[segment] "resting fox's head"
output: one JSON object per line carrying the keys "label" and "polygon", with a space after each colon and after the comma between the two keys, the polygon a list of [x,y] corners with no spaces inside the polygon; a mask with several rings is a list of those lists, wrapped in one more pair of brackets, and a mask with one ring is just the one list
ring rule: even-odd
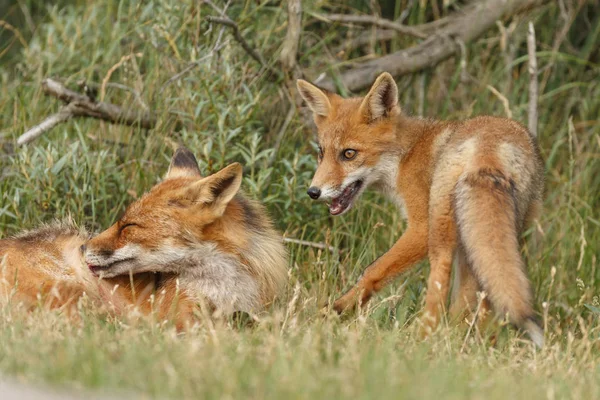
{"label": "resting fox's head", "polygon": [[186,256],[186,249],[192,248],[205,239],[215,240],[215,229],[209,229],[224,218],[224,214],[236,213],[241,206],[227,207],[239,190],[242,179],[242,168],[240,164],[235,163],[208,177],[201,176],[196,160],[191,152],[184,148],[180,148],[173,157],[165,180],[153,187],[149,192],[129,206],[122,217],[108,229],[86,243],[85,260],[92,272],[107,277],[148,270],[157,270],[157,267],[171,265]]}
{"label": "resting fox's head", "polygon": [[389,73],[383,73],[377,79],[365,97],[345,99],[336,94],[325,91],[303,80],[298,80],[297,85],[299,92],[313,113],[318,132],[319,153],[318,158],[318,167],[308,191],[310,197],[328,202],[330,214],[339,215],[350,209],[356,199],[370,185],[396,174],[398,163],[398,151],[396,141],[396,124],[401,111],[398,102],[398,87]]}

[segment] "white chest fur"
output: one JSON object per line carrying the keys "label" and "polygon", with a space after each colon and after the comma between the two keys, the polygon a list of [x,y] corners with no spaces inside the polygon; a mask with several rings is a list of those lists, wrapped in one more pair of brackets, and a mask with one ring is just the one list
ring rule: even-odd
{"label": "white chest fur", "polygon": [[188,290],[193,295],[195,294],[202,298],[209,300],[216,308],[228,313],[235,311],[241,311],[250,312],[258,310],[260,306],[260,300],[258,283],[247,271],[237,258],[220,251],[214,245],[204,244],[184,259],[187,266],[180,269],[180,276],[182,287]]}
{"label": "white chest fur", "polygon": [[404,200],[398,189],[398,177],[401,172],[400,160],[399,157],[389,156],[382,156],[382,158],[377,169],[377,179],[375,183],[375,188],[382,193],[398,207],[403,219],[407,219]]}

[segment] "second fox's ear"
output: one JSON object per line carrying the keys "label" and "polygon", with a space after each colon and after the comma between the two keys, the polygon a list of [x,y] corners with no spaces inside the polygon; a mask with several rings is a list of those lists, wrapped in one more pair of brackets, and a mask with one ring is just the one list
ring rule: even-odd
{"label": "second fox's ear", "polygon": [[228,204],[238,192],[241,186],[243,169],[240,163],[233,163],[216,173],[194,183],[185,189],[181,196],[183,200],[192,204],[202,204],[210,206],[217,217],[223,214]]}
{"label": "second fox's ear", "polygon": [[314,114],[319,116],[326,117],[329,113],[331,108],[331,104],[327,95],[324,91],[304,80],[298,78],[297,83],[297,88],[300,94]]}
{"label": "second fox's ear", "polygon": [[169,169],[166,175],[166,179],[182,177],[200,177],[201,175],[196,158],[190,150],[185,147],[179,147],[172,157]]}
{"label": "second fox's ear", "polygon": [[362,113],[369,122],[373,121],[382,117],[387,117],[399,114],[400,112],[400,107],[398,103],[398,88],[392,76],[388,73],[384,72],[376,79],[369,92],[365,97],[360,107]]}

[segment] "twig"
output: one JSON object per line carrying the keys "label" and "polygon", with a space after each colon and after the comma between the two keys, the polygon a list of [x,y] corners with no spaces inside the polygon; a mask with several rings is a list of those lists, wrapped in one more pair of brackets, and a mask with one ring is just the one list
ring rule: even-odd
{"label": "twig", "polygon": [[510,108],[510,104],[508,99],[494,87],[490,85],[487,85],[487,87],[502,103],[504,107],[507,118],[512,119],[512,112]]}
{"label": "twig", "polygon": [[207,19],[209,22],[224,25],[232,29],[234,37],[246,52],[254,59],[264,68],[268,70],[271,70],[261,55],[251,47],[245,39],[240,33],[238,25],[234,21],[227,17],[220,17],[208,16]]}
{"label": "twig", "polygon": [[[113,88],[129,92],[132,94],[140,106],[146,110],[149,108],[143,100],[140,92],[133,88],[123,84],[114,82],[107,82],[105,86],[107,88]],[[100,88],[101,85],[99,83],[86,81],[85,79],[80,79],[76,83],[89,97],[88,91],[97,92]]]}
{"label": "twig", "polygon": [[529,57],[528,70],[530,75],[529,94],[528,125],[529,130],[535,138],[537,135],[538,118],[537,113],[538,91],[538,73],[537,69],[536,46],[535,32],[533,23],[529,22],[527,39],[528,59]]}
{"label": "twig", "polygon": [[314,82],[326,90],[335,91],[338,80],[348,91],[357,91],[368,87],[382,71],[386,71],[397,77],[413,73],[422,69],[434,66],[452,56],[460,50],[455,44],[456,39],[460,39],[463,43],[467,44],[475,40],[485,33],[497,20],[520,13],[524,10],[544,4],[550,0],[486,0],[475,3],[473,7],[469,7],[467,12],[454,14],[445,18],[443,26],[435,31],[435,33],[419,44],[376,59],[356,64],[356,66],[341,73],[336,81],[331,77]]}
{"label": "twig", "polygon": [[413,27],[403,25],[386,19],[368,15],[357,15],[335,14],[322,14],[317,16],[327,21],[336,22],[361,24],[372,25],[386,29],[390,29],[400,33],[423,39],[427,38],[427,35]]}
{"label": "twig", "polygon": [[415,0],[409,0],[408,3],[405,8],[401,13],[399,17],[397,18],[396,22],[402,24],[406,19],[409,16],[410,12],[411,11]]}
{"label": "twig", "polygon": [[120,61],[114,65],[108,70],[106,75],[102,81],[100,92],[100,101],[104,101],[106,86],[107,85],[113,72],[116,70],[126,62],[134,57],[141,57],[143,53],[134,53],[121,57]]}
{"label": "twig", "polygon": [[[27,43],[18,29],[4,20],[0,20],[0,27],[12,32],[16,40],[18,40],[24,48],[28,47]],[[11,42],[1,53],[0,51],[0,57],[1,57],[13,46],[11,45],[15,42]]]}
{"label": "twig", "polygon": [[28,46],[26,41],[18,29],[4,20],[0,20],[0,27],[1,27],[12,32],[17,40],[20,42],[23,47],[27,48]]}
{"label": "twig", "polygon": [[338,255],[339,251],[336,247],[330,246],[324,243],[306,241],[292,238],[287,238],[287,237],[282,240],[287,243],[297,244],[299,245],[311,247],[323,250],[327,250],[331,252]]}
{"label": "twig", "polygon": [[113,104],[102,102],[97,102],[91,97],[74,91],[67,88],[61,83],[52,79],[45,79],[42,83],[42,88],[45,94],[55,97],[66,103],[66,106],[61,109],[58,113],[47,118],[41,123],[28,130],[18,138],[17,143],[23,145],[30,142],[56,126],[74,117],[90,117],[104,120],[112,123],[121,124],[132,126],[138,125],[145,129],[152,129],[156,124],[156,119],[154,115],[146,111],[142,112],[138,112],[127,110]]}
{"label": "twig", "polygon": [[280,61],[282,65],[286,70],[291,71],[296,67],[297,61],[297,55],[302,27],[302,13],[301,0],[288,0],[288,25],[286,34],[280,55]]}
{"label": "twig", "polygon": [[65,122],[74,116],[74,110],[76,107],[75,103],[71,103],[61,108],[59,112],[48,117],[39,124],[31,128],[17,139],[17,145],[23,145],[32,141],[61,123]]}

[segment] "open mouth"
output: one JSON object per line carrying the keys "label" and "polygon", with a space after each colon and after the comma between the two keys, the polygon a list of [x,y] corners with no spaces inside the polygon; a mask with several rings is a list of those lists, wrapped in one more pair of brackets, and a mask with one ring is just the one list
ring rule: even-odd
{"label": "open mouth", "polygon": [[93,274],[97,276],[100,272],[109,270],[119,264],[133,260],[133,258],[125,258],[127,259],[123,259],[115,261],[109,264],[101,265],[96,265],[89,263],[87,263],[87,265],[90,270]]}
{"label": "open mouth", "polygon": [[363,182],[362,180],[358,180],[353,183],[347,186],[343,191],[340,196],[334,198],[329,206],[330,214],[333,215],[339,215],[348,209],[349,209],[352,204],[354,199],[359,192],[362,186]]}

